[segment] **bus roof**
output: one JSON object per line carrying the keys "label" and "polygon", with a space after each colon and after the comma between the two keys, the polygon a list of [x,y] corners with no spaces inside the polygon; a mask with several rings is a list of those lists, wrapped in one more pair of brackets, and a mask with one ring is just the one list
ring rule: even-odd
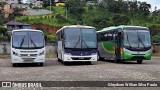
{"label": "bus roof", "polygon": [[118,26],[113,26],[105,28],[104,28],[101,30],[96,32],[98,33],[106,31],[109,31],[114,29],[123,28],[140,28],[149,29],[147,27],[141,26],[129,26],[125,25],[122,25]]}
{"label": "bus roof", "polygon": [[15,29],[17,30],[13,30],[12,33],[14,32],[21,31],[33,31],[42,32],[42,33],[44,32],[40,30],[30,29]]}
{"label": "bus roof", "polygon": [[57,33],[62,30],[66,28],[94,28],[95,30],[95,27],[82,25],[70,25],[68,26],[64,26],[55,33]]}
{"label": "bus roof", "polygon": [[130,28],[134,27],[138,28],[142,28],[149,29],[147,27],[141,26],[133,26],[125,25],[121,25],[117,27],[119,28],[123,28],[132,27]]}

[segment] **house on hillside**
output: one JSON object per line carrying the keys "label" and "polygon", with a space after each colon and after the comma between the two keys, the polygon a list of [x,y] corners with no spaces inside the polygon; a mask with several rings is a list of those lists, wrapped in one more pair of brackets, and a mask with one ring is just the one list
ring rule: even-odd
{"label": "house on hillside", "polygon": [[0,0],[9,4],[17,3],[18,5],[18,0]]}
{"label": "house on hillside", "polygon": [[11,4],[11,7],[12,9],[18,7],[19,8],[23,8],[28,9],[29,7],[29,5],[27,4],[20,4],[14,3],[16,4]]}
{"label": "house on hillside", "polygon": [[10,32],[13,30],[20,29],[31,29],[31,25],[29,24],[18,22],[12,21],[10,21],[4,25],[7,27],[9,33]]}

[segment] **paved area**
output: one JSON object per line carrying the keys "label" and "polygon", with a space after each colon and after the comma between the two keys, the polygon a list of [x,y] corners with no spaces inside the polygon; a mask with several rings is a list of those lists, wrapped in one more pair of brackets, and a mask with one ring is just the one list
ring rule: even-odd
{"label": "paved area", "polygon": [[[11,60],[7,59],[0,59],[0,81],[160,81],[160,60],[154,60],[154,59],[150,61],[144,61],[143,64],[138,64],[134,61],[130,62],[115,63],[112,61],[103,61],[93,62],[92,65],[88,65],[84,63],[72,63],[68,65],[63,65],[63,64],[59,62],[58,63],[56,58],[52,58],[50,59],[46,59],[46,62],[43,67],[39,66],[36,64],[22,64],[18,66],[20,67],[12,67]],[[87,88],[78,88],[75,90],[82,90],[80,89],[91,90],[100,90],[102,89],[107,90],[104,88],[94,88],[94,89],[85,87]],[[76,88],[71,88],[67,87],[69,88],[58,88],[61,89],[66,89],[73,90]],[[151,90],[151,88],[142,88],[142,90]],[[157,90],[160,88],[153,88],[153,90]],[[120,90],[125,89],[123,88],[116,88]],[[136,90],[138,89],[134,89],[132,90]],[[112,88],[112,89],[116,89],[114,88]]]}

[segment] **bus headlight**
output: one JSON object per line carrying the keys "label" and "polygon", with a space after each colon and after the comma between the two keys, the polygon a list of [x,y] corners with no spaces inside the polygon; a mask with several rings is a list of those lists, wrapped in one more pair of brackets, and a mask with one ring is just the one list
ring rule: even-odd
{"label": "bus headlight", "polygon": [[129,53],[127,54],[132,54],[132,53],[125,49],[124,48],[124,52]]}
{"label": "bus headlight", "polygon": [[18,55],[18,53],[14,51],[13,50],[13,55],[19,56]]}
{"label": "bus headlight", "polygon": [[67,55],[71,55],[71,53],[64,53]]}
{"label": "bus headlight", "polygon": [[45,52],[43,50],[40,54],[39,52],[39,55],[44,55]]}
{"label": "bus headlight", "polygon": [[92,53],[92,55],[97,55],[97,53]]}

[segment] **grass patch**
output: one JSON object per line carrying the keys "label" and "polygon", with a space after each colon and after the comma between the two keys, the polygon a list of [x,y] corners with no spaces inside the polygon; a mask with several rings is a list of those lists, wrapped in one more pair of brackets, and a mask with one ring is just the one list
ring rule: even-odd
{"label": "grass patch", "polygon": [[56,58],[57,57],[55,53],[56,52],[47,52],[46,54],[46,58]]}
{"label": "grass patch", "polygon": [[10,59],[11,57],[11,55],[7,54],[0,54],[0,59]]}
{"label": "grass patch", "polygon": [[160,56],[160,52],[156,53],[152,53],[152,56]]}

